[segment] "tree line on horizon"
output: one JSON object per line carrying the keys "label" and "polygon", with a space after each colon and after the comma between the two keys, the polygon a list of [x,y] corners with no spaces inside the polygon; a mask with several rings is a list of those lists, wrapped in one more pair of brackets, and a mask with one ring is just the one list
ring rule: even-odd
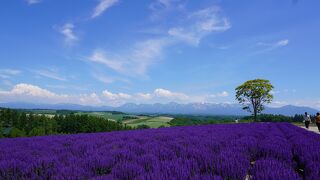
{"label": "tree line on horizon", "polygon": [[131,130],[132,128],[124,125],[120,122],[113,121],[100,117],[86,115],[64,114],[57,114],[52,117],[45,115],[40,115],[32,113],[28,113],[10,109],[0,109],[0,137],[15,137],[38,136],[46,135],[65,134],[90,133],[97,132],[106,132],[120,130]]}

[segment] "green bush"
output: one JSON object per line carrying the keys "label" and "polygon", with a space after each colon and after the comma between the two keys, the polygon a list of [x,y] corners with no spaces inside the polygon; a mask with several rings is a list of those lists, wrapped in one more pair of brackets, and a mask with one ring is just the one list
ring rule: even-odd
{"label": "green bush", "polygon": [[143,124],[144,125],[139,125],[138,124],[137,129],[150,129],[151,127],[147,125]]}
{"label": "green bush", "polygon": [[40,127],[36,127],[34,128],[29,132],[29,136],[41,136],[46,135],[45,130],[44,128]]}
{"label": "green bush", "polygon": [[14,127],[15,128],[12,128],[9,134],[9,137],[15,138],[16,137],[22,137],[26,136],[26,133],[24,131]]}

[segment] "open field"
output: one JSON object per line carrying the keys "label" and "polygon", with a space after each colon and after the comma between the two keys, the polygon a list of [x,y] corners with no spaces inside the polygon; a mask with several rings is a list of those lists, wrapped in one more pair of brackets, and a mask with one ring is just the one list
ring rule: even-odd
{"label": "open field", "polygon": [[139,119],[135,119],[127,120],[123,121],[123,123],[132,127],[136,127],[140,125],[146,125],[152,128],[157,128],[162,126],[167,127],[171,126],[168,123],[174,118],[170,117],[158,116],[157,117],[139,116]]}
{"label": "open field", "polygon": [[50,136],[27,138],[0,139],[0,179],[67,179],[71,177],[75,179],[89,179],[93,178],[110,179],[283,179],[287,180],[304,179],[318,179],[320,175],[320,156],[319,152],[320,144],[320,135],[303,129],[287,123],[245,123],[241,124],[192,126],[153,129],[90,134]]}
{"label": "open field", "polygon": [[131,127],[136,127],[140,125],[146,125],[152,128],[157,128],[161,126],[167,127],[171,126],[168,124],[173,118],[171,117],[161,116],[135,115],[122,113],[102,112],[78,112],[75,114],[83,115],[81,114],[86,114],[92,116],[101,117],[105,118],[109,120],[116,121],[121,121],[122,123],[127,125]]}
{"label": "open field", "polygon": [[129,116],[136,117],[133,115],[129,115],[124,113],[120,113],[104,112],[78,112],[75,114],[83,115],[81,114],[85,114],[98,117],[102,117],[110,120],[117,121],[122,121],[124,117]]}

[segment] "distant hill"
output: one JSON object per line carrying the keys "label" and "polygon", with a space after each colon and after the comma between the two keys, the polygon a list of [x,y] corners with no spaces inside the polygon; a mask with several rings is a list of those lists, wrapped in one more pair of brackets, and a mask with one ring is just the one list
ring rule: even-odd
{"label": "distant hill", "polygon": [[[67,110],[95,111],[119,111],[129,113],[143,113],[174,114],[186,114],[209,115],[246,115],[250,114],[243,110],[239,104],[226,104],[222,103],[218,104],[208,103],[197,103],[181,104],[173,102],[165,104],[156,103],[154,104],[140,104],[128,103],[118,107],[102,106],[97,107],[93,106],[85,106],[73,104],[43,104],[21,103],[18,102],[14,103],[0,103],[0,107],[5,107],[19,109],[44,109]],[[267,107],[264,113],[273,114],[280,114],[290,116],[297,114],[303,114],[305,111],[311,114],[315,114],[318,110],[308,107],[304,107],[288,105],[281,107],[277,108],[271,107]]]}

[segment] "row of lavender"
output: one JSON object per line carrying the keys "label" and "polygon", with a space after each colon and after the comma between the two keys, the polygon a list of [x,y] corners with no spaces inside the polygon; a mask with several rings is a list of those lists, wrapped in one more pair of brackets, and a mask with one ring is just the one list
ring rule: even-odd
{"label": "row of lavender", "polygon": [[96,179],[232,179],[286,179],[291,180],[304,178],[309,179],[320,179],[320,173],[320,136],[286,123],[268,123],[260,124],[253,123],[249,124],[214,125],[166,128],[146,130],[105,133],[55,136],[27,138],[5,139],[0,140],[0,179]]}

